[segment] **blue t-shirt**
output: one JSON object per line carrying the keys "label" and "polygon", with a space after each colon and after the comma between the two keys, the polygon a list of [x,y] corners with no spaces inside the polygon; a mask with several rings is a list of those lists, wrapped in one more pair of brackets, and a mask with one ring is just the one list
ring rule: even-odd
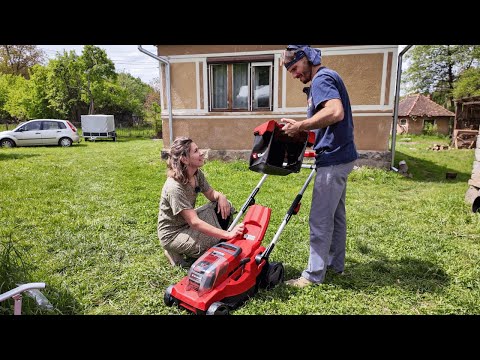
{"label": "blue t-shirt", "polygon": [[316,166],[318,167],[342,164],[356,160],[358,155],[354,141],[352,113],[348,94],[345,86],[341,78],[338,73],[325,67],[321,67],[317,72],[312,80],[311,86],[308,97],[307,116],[309,118],[322,109],[322,103],[328,100],[335,99],[341,99],[344,111],[344,119],[336,123],[325,128],[313,130],[316,136],[315,143],[313,148],[316,152]]}

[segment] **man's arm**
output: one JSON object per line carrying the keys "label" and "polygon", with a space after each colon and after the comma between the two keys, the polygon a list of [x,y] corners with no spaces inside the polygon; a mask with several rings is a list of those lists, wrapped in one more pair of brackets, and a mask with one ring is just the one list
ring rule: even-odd
{"label": "man's arm", "polygon": [[282,118],[281,121],[286,123],[282,130],[288,135],[293,136],[302,131],[324,128],[343,120],[344,116],[344,111],[342,103],[340,99],[332,99],[324,102],[324,107],[310,118],[302,121],[298,121],[286,118]]}

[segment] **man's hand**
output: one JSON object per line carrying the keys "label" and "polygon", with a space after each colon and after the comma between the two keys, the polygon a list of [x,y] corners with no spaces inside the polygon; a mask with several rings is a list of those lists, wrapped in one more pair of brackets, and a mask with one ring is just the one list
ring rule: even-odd
{"label": "man's hand", "polygon": [[284,126],[282,129],[286,135],[293,137],[294,136],[300,132],[300,123],[295,120],[287,118],[282,118],[280,121],[286,124]]}

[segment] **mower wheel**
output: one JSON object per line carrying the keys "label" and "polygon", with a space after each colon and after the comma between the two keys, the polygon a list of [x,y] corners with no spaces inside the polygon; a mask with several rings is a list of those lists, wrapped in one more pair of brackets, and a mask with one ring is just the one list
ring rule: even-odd
{"label": "mower wheel", "polygon": [[165,305],[169,306],[170,307],[174,304],[174,300],[171,294],[171,293],[173,286],[174,285],[170,285],[166,290],[164,296],[164,301]]}
{"label": "mower wheel", "polygon": [[280,262],[270,262],[268,268],[266,272],[264,282],[265,280],[264,286],[266,289],[270,289],[274,287],[280,283],[284,280],[284,267],[282,263]]}
{"label": "mower wheel", "polygon": [[208,315],[229,315],[229,307],[225,304],[221,302],[215,302],[211,304],[206,313]]}

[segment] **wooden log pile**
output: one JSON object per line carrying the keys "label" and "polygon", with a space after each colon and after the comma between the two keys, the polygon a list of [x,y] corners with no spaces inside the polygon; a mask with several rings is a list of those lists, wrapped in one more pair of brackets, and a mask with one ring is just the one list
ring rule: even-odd
{"label": "wooden log pile", "polygon": [[464,148],[471,149],[475,147],[476,140],[477,136],[478,136],[479,132],[478,130],[464,129],[456,129],[454,130],[453,139],[454,145],[456,149],[460,149]]}
{"label": "wooden log pile", "polygon": [[437,151],[444,150],[448,150],[451,148],[447,145],[434,144],[432,147],[426,148],[429,150]]}
{"label": "wooden log pile", "polygon": [[475,157],[473,163],[472,173],[471,177],[468,182],[469,187],[466,193],[465,197],[465,201],[472,205],[476,198],[480,196],[480,135],[477,135],[476,140]]}

